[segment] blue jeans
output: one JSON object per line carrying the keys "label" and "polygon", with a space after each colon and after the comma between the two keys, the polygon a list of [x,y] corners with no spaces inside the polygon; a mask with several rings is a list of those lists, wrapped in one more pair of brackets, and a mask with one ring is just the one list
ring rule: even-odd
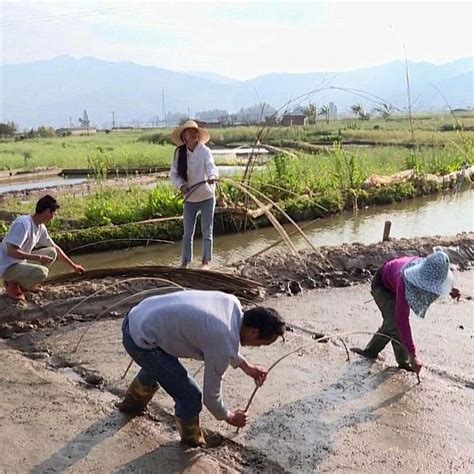
{"label": "blue jeans", "polygon": [[152,387],[158,384],[172,397],[175,402],[175,412],[176,416],[184,420],[190,419],[198,415],[202,409],[202,393],[199,387],[192,377],[189,376],[186,370],[176,357],[172,356],[159,348],[153,349],[143,349],[136,345],[130,335],[129,329],[128,314],[124,319],[122,326],[123,344],[127,352],[132,358],[141,368],[138,374],[138,378],[141,384],[148,387]]}
{"label": "blue jeans", "polygon": [[193,258],[193,239],[195,230],[197,215],[200,210],[201,214],[202,251],[202,263],[209,263],[212,257],[213,237],[213,226],[215,203],[215,198],[211,198],[207,200],[199,202],[185,202],[183,213],[183,227],[184,229],[182,243],[182,263],[186,264],[191,262]]}

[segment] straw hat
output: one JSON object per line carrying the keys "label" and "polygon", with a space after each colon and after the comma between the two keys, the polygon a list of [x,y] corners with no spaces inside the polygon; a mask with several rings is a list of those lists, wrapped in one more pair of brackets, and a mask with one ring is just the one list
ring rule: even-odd
{"label": "straw hat", "polygon": [[171,138],[172,142],[178,146],[185,144],[181,136],[184,130],[192,128],[199,131],[199,142],[205,144],[210,140],[210,135],[208,131],[204,128],[200,127],[194,120],[188,120],[179,127],[173,130],[171,134]]}
{"label": "straw hat", "polygon": [[438,251],[421,260],[410,263],[404,267],[403,271],[405,286],[405,293],[406,299],[410,307],[419,317],[424,318],[427,310],[431,303],[440,296],[448,294],[452,290],[454,277],[449,267],[450,263],[448,255],[444,252]]}

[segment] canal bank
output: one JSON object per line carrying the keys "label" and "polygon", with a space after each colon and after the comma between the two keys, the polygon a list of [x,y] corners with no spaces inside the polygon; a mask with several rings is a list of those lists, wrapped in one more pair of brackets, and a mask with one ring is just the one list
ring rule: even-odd
{"label": "canal bank", "polygon": [[301,293],[309,289],[351,286],[369,281],[375,271],[385,259],[397,255],[414,255],[425,256],[440,247],[448,253],[453,264],[461,270],[469,268],[474,261],[474,233],[465,233],[450,237],[430,237],[394,240],[387,242],[369,245],[357,244],[329,247],[322,247],[316,251],[301,250],[296,257],[283,252],[274,251],[255,259],[249,259],[235,266],[222,268],[223,271],[208,271],[148,265],[134,266],[123,265],[119,268],[89,269],[83,274],[70,273],[54,276],[45,282],[45,290],[39,294],[28,293],[25,304],[13,304],[5,295],[0,293],[0,337],[12,337],[41,329],[57,329],[77,321],[90,321],[98,318],[120,318],[141,298],[173,289],[192,288],[207,290],[220,290],[236,294],[246,305],[266,295],[288,295]]}
{"label": "canal bank", "polygon": [[[381,241],[385,221],[390,220],[392,224],[391,236],[398,239],[420,237],[429,234],[443,236],[454,235],[461,232],[474,232],[474,190],[470,189],[456,195],[451,194],[430,196],[393,204],[362,209],[357,212],[346,212],[322,219],[318,219],[303,230],[313,244],[317,246],[336,246],[356,242],[371,244]],[[181,241],[180,223],[172,223],[178,241],[172,244],[142,245],[147,243],[145,235],[140,247],[117,250],[94,252],[95,246],[84,247],[82,254],[72,251],[72,255],[87,268],[112,268],[117,266],[158,265],[180,266]],[[251,229],[244,233],[233,233],[216,235],[214,241],[213,268],[219,270],[236,264],[253,256],[278,242],[282,238],[272,226],[255,229]],[[291,238],[298,249],[309,249],[308,245],[300,235],[294,234]],[[194,244],[194,253],[197,257],[195,265],[198,265],[201,248],[201,239],[196,238]],[[287,224],[285,228],[288,233],[294,232],[294,227]],[[284,244],[280,244],[277,248],[289,252]],[[300,222],[299,226],[305,226],[306,222]],[[113,243],[105,243],[104,249]],[[133,241],[129,241],[125,244],[133,245]]]}
{"label": "canal bank", "polygon": [[[56,242],[66,250],[79,252],[86,247],[88,254],[92,249],[109,250],[146,244],[154,240],[180,240],[182,230],[180,211],[182,204],[169,189],[140,190],[132,185],[134,180],[116,181],[116,190],[119,194],[108,188],[96,193],[91,189],[81,188],[74,204],[82,210],[78,215],[71,212],[73,206],[69,197],[68,218],[60,216],[51,229],[51,233]],[[455,173],[442,177],[432,175],[420,176],[408,171],[390,177],[374,176],[368,178],[361,189],[345,191],[331,188],[321,194],[310,195],[302,194],[277,198],[278,206],[271,203],[247,210],[231,190],[234,183],[224,177],[221,191],[218,195],[214,228],[215,235],[230,234],[240,231],[270,227],[270,219],[277,218],[282,224],[289,221],[281,210],[282,207],[290,218],[298,222],[310,219],[343,216],[346,220],[349,214],[340,211],[348,208],[361,215],[367,210],[386,204],[402,202],[410,203],[413,199],[447,195],[451,198],[462,194],[461,188],[471,189],[469,175],[474,168],[469,168],[465,177]],[[14,199],[18,208],[18,198],[24,210],[24,198],[32,203],[33,196],[20,196]],[[4,206],[9,211],[3,214],[3,219],[11,215],[13,203],[5,201]],[[137,178],[141,187],[146,187],[152,183],[145,184],[142,180],[154,178]],[[7,223],[0,222],[0,228],[6,229]],[[77,185],[88,188],[88,184]]]}

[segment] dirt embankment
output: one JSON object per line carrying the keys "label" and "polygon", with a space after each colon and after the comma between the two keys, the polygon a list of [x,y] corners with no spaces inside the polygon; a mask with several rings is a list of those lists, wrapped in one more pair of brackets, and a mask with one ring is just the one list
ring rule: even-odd
{"label": "dirt embankment", "polygon": [[395,239],[387,242],[365,245],[357,243],[331,247],[320,247],[318,252],[312,251],[302,251],[296,255],[288,255],[288,251],[281,246],[280,250],[270,252],[237,265],[238,271],[244,276],[259,282],[267,289],[267,294],[289,293],[294,294],[306,289],[333,287],[343,287],[368,280],[384,261],[395,256],[408,255],[426,256],[437,248],[441,248],[448,253],[452,263],[462,270],[467,269],[474,260],[474,233],[463,233],[453,237],[427,237],[407,239]]}
{"label": "dirt embankment", "polygon": [[98,317],[105,319],[121,318],[129,308],[142,298],[164,291],[171,291],[172,285],[200,289],[214,289],[234,293],[245,303],[264,295],[295,294],[305,289],[349,286],[353,284],[367,282],[385,259],[399,255],[426,255],[439,247],[447,251],[453,263],[461,270],[469,267],[474,260],[474,232],[446,238],[433,237],[394,240],[389,242],[369,245],[355,244],[332,247],[321,247],[318,252],[304,251],[295,256],[290,256],[283,250],[266,254],[238,266],[228,273],[176,269],[165,267],[144,267],[96,270],[81,276],[74,274],[62,276],[46,283],[44,292],[38,295],[29,294],[26,304],[14,304],[4,295],[0,295],[0,337],[11,337],[17,334],[45,328],[55,328],[70,324],[75,321],[91,321]]}
{"label": "dirt embankment", "polygon": [[47,328],[56,328],[70,324],[76,321],[90,321],[96,318],[120,318],[135,304],[143,298],[154,295],[189,288],[205,290],[218,290],[234,294],[243,301],[251,301],[263,296],[263,288],[257,283],[235,275],[218,272],[155,266],[141,266],[139,267],[90,270],[81,275],[75,274],[60,275],[44,283],[44,290],[40,294],[26,293],[27,301],[22,303],[14,303],[4,295],[0,295],[0,337],[11,337],[17,334]]}

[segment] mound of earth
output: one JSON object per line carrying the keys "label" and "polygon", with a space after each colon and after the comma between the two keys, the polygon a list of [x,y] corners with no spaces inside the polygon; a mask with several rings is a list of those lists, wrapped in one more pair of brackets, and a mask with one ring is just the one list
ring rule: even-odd
{"label": "mound of earth", "polygon": [[237,269],[241,275],[259,282],[266,287],[268,294],[288,293],[295,294],[305,289],[349,286],[355,283],[368,281],[384,261],[397,256],[411,255],[416,256],[426,256],[434,250],[439,248],[447,252],[453,265],[457,266],[461,270],[467,269],[474,260],[474,233],[463,233],[453,237],[427,237],[407,239],[394,239],[387,242],[365,245],[357,243],[338,246],[319,247],[318,252],[305,250],[300,251],[297,255],[289,255],[285,248],[270,252],[237,265]]}

